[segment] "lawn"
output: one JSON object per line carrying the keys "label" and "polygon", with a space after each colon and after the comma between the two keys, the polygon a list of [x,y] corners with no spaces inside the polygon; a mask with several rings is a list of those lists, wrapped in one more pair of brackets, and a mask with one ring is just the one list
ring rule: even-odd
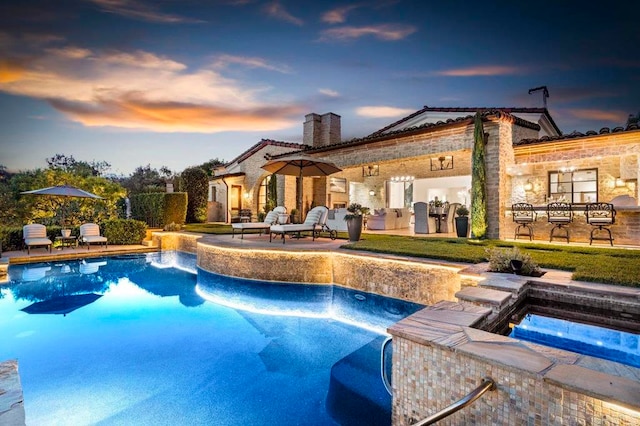
{"label": "lawn", "polygon": [[[360,241],[353,243],[344,242],[343,248],[424,258],[438,259],[466,263],[479,263],[487,261],[487,249],[517,247],[522,251],[530,255],[541,268],[557,269],[571,271],[575,280],[588,281],[629,286],[640,287],[640,250],[634,250],[615,248],[572,246],[491,240],[479,241],[454,238],[431,238],[385,235],[377,235],[365,233]],[[231,234],[231,225],[191,224],[184,227],[186,231],[216,234]],[[339,233],[339,238],[347,238],[347,233]]]}

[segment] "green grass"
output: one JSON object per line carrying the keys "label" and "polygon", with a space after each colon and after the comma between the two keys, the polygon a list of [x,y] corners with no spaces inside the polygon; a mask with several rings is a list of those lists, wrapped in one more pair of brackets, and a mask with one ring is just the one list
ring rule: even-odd
{"label": "green grass", "polygon": [[[497,247],[502,248],[516,247],[528,254],[542,268],[565,270],[572,272],[573,279],[619,285],[640,287],[640,250],[630,250],[626,249],[576,246],[563,246],[547,244],[536,244],[525,242],[508,242],[496,240],[488,240],[478,241],[454,238],[422,238],[406,236],[380,235],[364,233],[360,242],[350,243],[346,242],[342,247],[346,249],[361,250],[379,253],[444,260],[465,263],[481,263],[487,260],[486,250]],[[231,234],[231,226],[216,224],[189,224],[184,227],[185,231],[213,234]],[[338,232],[338,238],[347,240],[347,232]]]}

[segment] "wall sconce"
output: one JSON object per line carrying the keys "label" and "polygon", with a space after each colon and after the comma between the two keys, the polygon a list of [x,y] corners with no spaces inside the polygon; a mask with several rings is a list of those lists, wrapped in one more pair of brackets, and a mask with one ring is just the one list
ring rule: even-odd
{"label": "wall sconce", "polygon": [[618,188],[626,186],[626,181],[619,177],[615,179],[615,187],[619,187]]}
{"label": "wall sconce", "polygon": [[375,188],[374,189],[370,189],[369,191],[369,195],[371,196],[375,196],[376,193]]}
{"label": "wall sconce", "polygon": [[435,157],[430,159],[430,165],[431,171],[453,169],[453,156],[441,156],[436,158]]}
{"label": "wall sconce", "polygon": [[533,190],[533,184],[530,180],[526,180],[528,181],[523,185],[523,189],[527,192],[529,192]]}
{"label": "wall sconce", "polygon": [[362,176],[365,177],[378,176],[379,174],[379,165],[376,164],[372,165],[362,166]]}
{"label": "wall sconce", "polygon": [[250,194],[248,192],[244,192],[243,196],[244,196],[245,199],[249,199]]}

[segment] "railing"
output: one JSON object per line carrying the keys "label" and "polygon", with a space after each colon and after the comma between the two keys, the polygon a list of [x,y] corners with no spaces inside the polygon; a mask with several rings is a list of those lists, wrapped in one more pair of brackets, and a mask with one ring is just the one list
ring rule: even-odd
{"label": "railing", "polygon": [[386,364],[386,359],[385,350],[387,345],[391,343],[393,337],[389,337],[382,343],[381,350],[381,363],[380,368],[382,381],[387,392],[392,395],[391,385],[391,381],[389,380],[385,366]]}
{"label": "railing", "polygon": [[421,426],[430,425],[449,416],[450,415],[470,405],[488,391],[495,390],[496,388],[495,382],[489,377],[483,378],[480,386],[479,386],[467,395],[461,399],[442,410],[412,425],[415,426]]}

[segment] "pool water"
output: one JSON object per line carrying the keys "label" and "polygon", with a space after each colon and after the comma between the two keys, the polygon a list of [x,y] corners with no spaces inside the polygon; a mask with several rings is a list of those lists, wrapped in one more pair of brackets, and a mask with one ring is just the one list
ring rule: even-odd
{"label": "pool water", "polygon": [[640,335],[601,327],[533,314],[528,314],[518,325],[514,326],[510,336],[519,339],[593,356],[618,362],[640,368]]}
{"label": "pool water", "polygon": [[[372,424],[355,412],[342,412],[327,401],[334,365],[355,365],[355,370],[379,372],[380,359],[375,340],[382,341],[385,327],[416,311],[422,306],[329,286],[290,285],[226,278],[196,268],[194,256],[177,251],[76,261],[9,266],[10,283],[0,288],[0,360],[17,359],[24,395],[27,425],[134,425],[210,424],[215,425],[307,425]],[[385,408],[378,424],[390,424],[390,398],[372,403]],[[373,381],[369,388],[383,389],[382,383]],[[350,381],[342,373],[339,380]]]}

